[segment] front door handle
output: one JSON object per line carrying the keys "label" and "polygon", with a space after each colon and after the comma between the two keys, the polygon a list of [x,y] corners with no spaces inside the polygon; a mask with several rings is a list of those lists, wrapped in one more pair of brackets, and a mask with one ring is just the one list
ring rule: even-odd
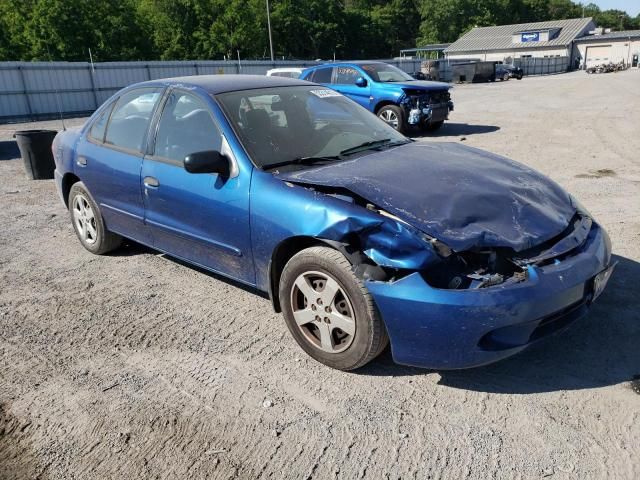
{"label": "front door handle", "polygon": [[87,161],[86,157],[82,156],[80,156],[77,158],[77,162],[78,166],[80,166],[84,167],[87,165]]}
{"label": "front door handle", "polygon": [[143,179],[145,187],[155,188],[159,187],[159,182],[156,178],[148,176]]}

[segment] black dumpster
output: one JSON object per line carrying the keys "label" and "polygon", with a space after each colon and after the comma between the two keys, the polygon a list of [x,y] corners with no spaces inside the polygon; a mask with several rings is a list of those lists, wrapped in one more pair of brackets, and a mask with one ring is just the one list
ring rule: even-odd
{"label": "black dumpster", "polygon": [[53,140],[58,131],[50,130],[24,130],[15,132],[14,136],[21,154],[28,177],[35,180],[42,179],[53,179],[55,166],[51,147]]}
{"label": "black dumpster", "polygon": [[452,65],[452,77],[454,83],[473,83],[495,81],[495,62],[480,61],[460,63]]}

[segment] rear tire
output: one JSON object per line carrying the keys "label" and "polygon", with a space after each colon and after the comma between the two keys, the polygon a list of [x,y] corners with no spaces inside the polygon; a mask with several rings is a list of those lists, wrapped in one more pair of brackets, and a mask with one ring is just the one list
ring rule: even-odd
{"label": "rear tire", "polygon": [[386,123],[396,130],[401,133],[406,133],[406,122],[404,116],[403,110],[399,107],[395,105],[385,105],[377,111],[377,116]]}
{"label": "rear tire", "polygon": [[360,279],[353,273],[352,266],[340,252],[327,247],[311,247],[300,252],[291,258],[282,272],[279,289],[279,298],[286,324],[295,340],[306,353],[319,362],[336,369],[348,371],[361,367],[381,353],[388,344],[388,337],[382,320],[370,294]]}
{"label": "rear tire", "polygon": [[78,182],[72,185],[68,198],[69,211],[73,227],[80,242],[86,249],[92,253],[99,255],[109,252],[119,247],[122,242],[122,237],[107,230],[99,208],[82,182]]}

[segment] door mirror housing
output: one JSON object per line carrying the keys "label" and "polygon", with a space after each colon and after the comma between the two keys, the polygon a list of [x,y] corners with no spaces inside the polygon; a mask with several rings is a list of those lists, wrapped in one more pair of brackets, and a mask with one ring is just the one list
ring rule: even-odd
{"label": "door mirror housing", "polygon": [[368,84],[367,80],[363,77],[358,77],[355,82],[355,85],[362,88],[362,87],[366,87]]}
{"label": "door mirror housing", "polygon": [[184,167],[187,172],[196,174],[207,173],[216,173],[225,177],[229,176],[230,170],[230,162],[228,158],[220,152],[212,150],[210,151],[195,152],[186,156],[183,163]]}

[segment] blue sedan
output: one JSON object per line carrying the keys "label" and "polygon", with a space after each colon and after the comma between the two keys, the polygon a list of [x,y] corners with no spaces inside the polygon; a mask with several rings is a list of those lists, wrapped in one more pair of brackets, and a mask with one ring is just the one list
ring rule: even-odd
{"label": "blue sedan", "polygon": [[274,77],[224,75],[177,78],[140,83],[121,90],[99,108],[83,127],[60,132],[53,143],[57,187],[82,246],[96,255],[117,249],[125,237],[268,293],[276,311],[281,311],[293,338],[311,357],[335,369],[352,370],[372,360],[390,343],[393,356],[398,363],[438,369],[463,368],[489,363],[512,355],[545,336],[563,329],[584,314],[602,291],[613,269],[609,236],[582,206],[550,179],[514,161],[459,144],[412,142],[362,107],[332,89],[303,81]]}

